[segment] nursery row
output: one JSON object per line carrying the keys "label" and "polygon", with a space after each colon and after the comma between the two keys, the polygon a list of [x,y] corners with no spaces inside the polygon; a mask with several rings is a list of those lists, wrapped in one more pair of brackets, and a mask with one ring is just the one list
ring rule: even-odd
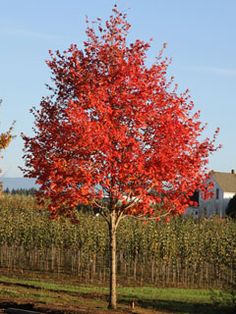
{"label": "nursery row", "polygon": [[[153,284],[157,286],[190,287],[224,287],[235,283],[236,257],[236,246],[235,242],[236,230],[236,225],[234,221],[215,217],[211,219],[195,220],[179,217],[166,222],[152,222],[144,223],[131,218],[123,220],[118,230],[117,239],[117,267],[118,279],[120,283],[141,285],[148,284]],[[78,213],[79,223],[75,224],[64,218],[55,221],[51,221],[47,212],[38,206],[32,196],[3,195],[0,201],[0,267],[6,272],[15,270],[23,272],[28,271],[53,272],[60,276],[67,274],[76,276],[81,280],[88,282],[107,282],[109,274],[108,238],[108,227],[101,217],[83,212]]]}

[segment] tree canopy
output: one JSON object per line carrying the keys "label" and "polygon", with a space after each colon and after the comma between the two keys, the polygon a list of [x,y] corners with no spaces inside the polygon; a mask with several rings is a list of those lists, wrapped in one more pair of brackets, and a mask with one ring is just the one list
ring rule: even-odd
{"label": "tree canopy", "polygon": [[126,20],[126,15],[119,12],[115,6],[113,14],[107,22],[104,28],[98,20],[98,34],[89,25],[86,32],[88,37],[84,44],[84,49],[80,49],[74,44],[65,52],[50,53],[52,58],[47,63],[51,70],[54,87],[49,87],[52,93],[51,97],[43,97],[39,109],[34,109],[35,121],[35,137],[25,137],[26,151],[25,157],[27,167],[25,175],[36,178],[44,195],[52,200],[50,208],[53,214],[67,212],[79,202],[99,204],[104,198],[109,198],[111,207],[123,212],[135,215],[153,213],[152,202],[161,203],[170,212],[182,212],[188,204],[189,197],[204,182],[209,154],[215,150],[214,140],[200,138],[205,126],[199,121],[199,112],[192,111],[194,105],[187,91],[178,94],[176,88],[167,77],[166,73],[169,61],[160,54],[155,63],[148,68],[145,63],[150,44],[139,40],[129,44],[126,38],[130,27]]}
{"label": "tree canopy", "polygon": [[231,198],[226,209],[226,215],[232,218],[236,218],[236,194],[232,197],[234,198]]}
{"label": "tree canopy", "polygon": [[[10,143],[12,139],[13,138],[12,133],[13,126],[9,128],[8,131],[0,133],[0,158],[2,157],[1,155],[2,151],[6,149]],[[0,98],[0,105],[2,101]]]}

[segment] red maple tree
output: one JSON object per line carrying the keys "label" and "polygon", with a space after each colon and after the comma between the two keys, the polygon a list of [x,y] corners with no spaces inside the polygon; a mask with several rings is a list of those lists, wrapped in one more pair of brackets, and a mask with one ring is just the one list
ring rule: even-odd
{"label": "red maple tree", "polygon": [[131,215],[148,219],[157,218],[163,215],[182,213],[189,203],[189,198],[197,188],[204,188],[203,183],[207,175],[207,166],[209,154],[216,150],[215,143],[215,134],[212,139],[201,137],[204,127],[199,118],[199,112],[192,113],[193,104],[187,92],[179,93],[166,74],[169,60],[162,57],[162,51],[153,65],[147,67],[145,62],[150,44],[139,40],[132,43],[127,43],[127,36],[130,26],[127,22],[125,14],[119,12],[115,5],[112,15],[103,27],[99,18],[97,22],[98,32],[88,25],[86,33],[87,38],[81,51],[74,43],[67,51],[54,53],[50,52],[51,58],[47,63],[51,70],[54,87],[49,87],[52,96],[43,98],[38,109],[33,109],[35,120],[35,133],[33,137],[24,136],[25,144],[26,176],[36,178],[43,196],[50,200],[49,208],[53,217],[62,214],[69,215],[79,203],[90,204],[97,208],[108,224],[109,228],[111,257],[110,270],[110,308],[116,308],[116,230],[121,218]]}

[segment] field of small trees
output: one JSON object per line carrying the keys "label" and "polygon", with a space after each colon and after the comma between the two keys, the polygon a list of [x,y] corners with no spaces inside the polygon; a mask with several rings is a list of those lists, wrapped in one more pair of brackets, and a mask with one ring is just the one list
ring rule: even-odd
{"label": "field of small trees", "polygon": [[[119,227],[117,237],[117,266],[118,282],[133,285],[145,285],[150,284],[161,287],[169,287],[220,288],[235,284],[236,252],[235,240],[236,230],[236,223],[232,220],[216,218],[195,220],[178,217],[173,219],[169,223],[163,222],[151,222],[145,223],[132,218],[124,220]],[[105,283],[109,280],[109,239],[105,223],[100,217],[84,211],[78,213],[79,224],[72,224],[68,219],[62,218],[56,221],[50,221],[48,212],[38,206],[33,196],[3,194],[0,200],[0,268],[4,273],[18,271],[22,273],[26,271],[45,273],[54,273],[58,276],[70,275],[75,276],[82,282]]]}

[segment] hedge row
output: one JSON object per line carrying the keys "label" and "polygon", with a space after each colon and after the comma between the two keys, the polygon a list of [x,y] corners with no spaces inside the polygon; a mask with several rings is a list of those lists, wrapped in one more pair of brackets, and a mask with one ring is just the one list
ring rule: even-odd
{"label": "hedge row", "polygon": [[[211,219],[196,220],[178,217],[168,223],[162,222],[155,222],[144,223],[131,218],[125,220],[120,224],[117,237],[118,281],[123,284],[153,284],[157,286],[208,287],[222,287],[235,283],[236,249],[235,239],[236,233],[236,225],[234,221],[215,217]],[[88,282],[100,281],[105,283],[108,279],[109,271],[108,240],[108,232],[106,224],[101,217],[86,213],[78,212],[79,224],[73,224],[68,220],[62,218],[57,221],[51,221],[47,212],[37,205],[34,198],[30,196],[10,195],[3,195],[0,200],[0,267],[6,271],[19,270],[23,272],[25,270],[56,273],[60,276],[64,274],[76,275],[78,279]]]}

